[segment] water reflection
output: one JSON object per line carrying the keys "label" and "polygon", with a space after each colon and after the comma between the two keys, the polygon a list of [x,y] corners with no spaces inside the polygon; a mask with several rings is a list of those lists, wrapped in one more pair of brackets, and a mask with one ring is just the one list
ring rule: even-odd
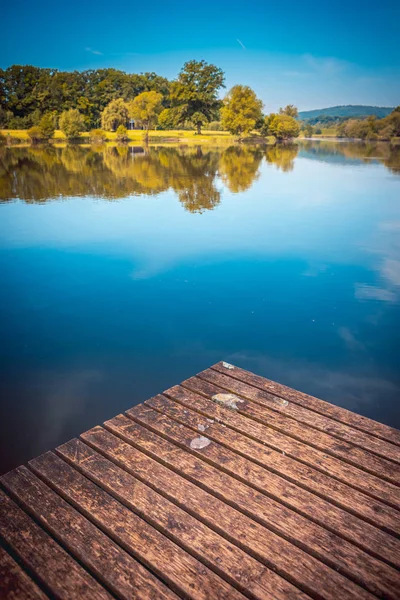
{"label": "water reflection", "polygon": [[386,144],[303,143],[270,147],[236,146],[222,149],[189,147],[135,148],[130,147],[0,148],[0,312],[0,472],[60,444],[137,403],[223,359],[387,423],[400,427],[400,382],[398,325],[400,321],[400,245],[399,150]]}
{"label": "water reflection", "polygon": [[388,143],[348,142],[322,141],[317,142],[309,141],[302,141],[300,148],[300,155],[309,158],[314,158],[320,161],[332,163],[339,163],[344,165],[359,164],[370,164],[373,160],[377,163],[383,163],[392,173],[400,173],[400,146],[394,146]]}
{"label": "water reflection", "polygon": [[173,189],[186,210],[196,212],[212,209],[221,202],[221,194],[218,179],[233,193],[239,193],[250,189],[259,176],[261,166],[263,161],[286,173],[292,171],[297,156],[314,159],[325,162],[349,164],[375,161],[383,164],[394,173],[400,173],[400,147],[393,147],[388,144],[335,143],[331,142],[303,142],[299,144],[264,147],[243,147],[235,146],[222,150],[193,147],[180,148],[168,147],[151,149],[145,152],[143,148],[102,146],[88,148],[77,146],[68,146],[64,148],[45,147],[0,148],[0,201],[18,198],[30,202],[41,202],[59,197],[86,196],[100,197],[112,200],[133,195],[150,195]]}

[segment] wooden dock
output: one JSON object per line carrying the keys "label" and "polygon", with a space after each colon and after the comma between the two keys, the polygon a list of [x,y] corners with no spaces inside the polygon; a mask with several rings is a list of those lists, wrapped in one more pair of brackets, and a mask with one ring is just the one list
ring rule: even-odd
{"label": "wooden dock", "polygon": [[336,600],[381,598],[400,599],[400,432],[389,427],[225,363],[220,363],[118,416],[1,477],[0,504],[0,597],[8,599],[54,598],[70,600],[141,599],[296,599],[307,598]]}

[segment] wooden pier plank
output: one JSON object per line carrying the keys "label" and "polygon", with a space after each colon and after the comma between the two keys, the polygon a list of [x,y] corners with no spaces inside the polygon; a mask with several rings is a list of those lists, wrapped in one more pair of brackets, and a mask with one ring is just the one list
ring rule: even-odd
{"label": "wooden pier plank", "polygon": [[3,600],[44,600],[49,599],[47,595],[43,593],[37,585],[8,553],[0,546],[0,597]]}
{"label": "wooden pier plank", "polygon": [[212,569],[245,594],[250,593],[252,597],[262,600],[267,596],[278,598],[299,598],[304,596],[300,591],[278,575],[269,569],[169,500],[79,440],[72,440],[57,449],[57,453],[104,489],[181,546]]}
{"label": "wooden pier plank", "polygon": [[[341,560],[338,556],[327,558],[328,565],[317,558],[317,552],[309,553],[304,547],[297,546],[295,532],[284,531],[287,537],[282,536],[282,524],[272,521],[268,509],[268,499],[257,492],[244,486],[227,475],[149,430],[144,431],[141,424],[131,421],[131,426],[122,415],[106,423],[108,428],[148,454],[181,476],[179,487],[185,486],[183,477],[200,488],[194,492],[198,496],[201,488],[222,502],[223,508],[218,509],[218,503],[213,505],[213,511],[206,512],[208,521],[213,518],[215,527],[216,509],[219,513],[217,523],[223,512],[230,522],[235,522],[235,526],[230,528],[237,533],[240,526],[241,536],[250,534],[254,545],[254,526],[256,526],[258,547],[269,548],[268,553],[273,555],[275,568],[287,576],[298,574],[298,564],[303,564],[299,575],[310,575],[314,588],[308,589],[309,594],[315,593],[320,577],[333,581],[338,575],[332,566]],[[336,588],[333,592],[337,594],[338,588],[351,583],[339,576],[335,584]],[[206,496],[202,504],[208,507],[211,500]],[[286,566],[288,557],[290,558],[291,571]],[[300,579],[299,584],[305,589],[306,583]],[[367,585],[359,576],[357,580],[363,585]],[[326,589],[323,593],[330,594],[332,590]],[[246,527],[242,527],[245,519]],[[353,591],[347,590],[347,595]],[[125,447],[124,452],[129,452]]]}
{"label": "wooden pier plank", "polygon": [[319,470],[324,455],[319,459],[317,450],[314,466],[310,466],[310,459],[306,463],[302,461],[301,449],[303,449],[306,461],[309,456],[308,449],[296,442],[277,434],[264,425],[252,420],[237,412],[225,408],[205,397],[180,386],[175,386],[163,392],[163,397],[170,398],[184,407],[187,416],[192,411],[206,418],[211,430],[221,433],[218,441],[226,443],[230,439],[235,451],[246,456],[297,484],[330,501],[377,526],[394,533],[400,532],[400,512],[392,507],[397,503],[400,509],[400,500],[397,487],[386,484],[384,491],[384,500],[393,506],[389,506],[337,479],[336,475],[337,469],[330,474]]}
{"label": "wooden pier plank", "polygon": [[[229,429],[185,408],[180,404],[160,395],[148,400],[145,404],[185,426],[174,430],[178,432],[177,442],[184,445],[190,436],[199,435],[199,429],[209,439],[216,442],[200,451],[210,462],[242,481],[269,495],[275,500],[297,511],[304,516],[355,544],[386,561],[400,567],[400,540],[380,530],[350,513],[281,477],[244,457],[246,453],[246,442],[241,455],[236,453],[241,447],[241,441],[248,441]],[[256,455],[259,461],[265,448],[249,439],[251,449],[260,450]],[[400,519],[400,514],[394,515]],[[393,523],[392,529],[396,529]],[[275,461],[276,456],[271,460]]]}
{"label": "wooden pier plank", "polygon": [[108,587],[120,598],[129,600],[133,597],[145,600],[171,599],[176,596],[139,563],[46,485],[25,467],[19,467],[1,477],[2,484],[55,538],[60,540],[76,558],[88,568]]}
{"label": "wooden pier plank", "polygon": [[400,570],[400,432],[234,366],[221,362],[118,416],[30,462],[28,467],[18,467],[0,479],[0,597],[16,599],[34,598],[54,600],[161,599],[209,600],[213,598],[299,600],[366,600],[376,598],[399,600]]}
{"label": "wooden pier plank", "polygon": [[[328,433],[333,438],[341,440],[385,458],[400,463],[400,450],[399,446],[377,438],[369,434],[337,421],[329,417],[321,415],[309,409],[292,402],[287,401],[246,383],[233,378],[227,374],[213,369],[207,369],[197,376],[215,384],[229,392],[231,392],[265,407],[324,433]],[[399,481],[400,479],[400,466],[399,468]]]}
{"label": "wooden pier plank", "polygon": [[0,530],[3,538],[18,556],[19,558],[53,595],[60,599],[71,600],[80,600],[84,598],[88,600],[111,600],[110,594],[64,550],[12,500],[0,489]]}
{"label": "wooden pier plank", "polygon": [[[396,570],[375,559],[350,543],[271,498],[260,494],[246,483],[256,467],[251,464],[240,464],[244,459],[233,459],[234,465],[230,464],[232,458],[227,450],[212,443],[200,449],[191,449],[191,441],[199,437],[165,416],[141,405],[127,412],[141,423],[147,426],[153,431],[181,447],[184,451],[185,461],[180,456],[180,467],[184,473],[192,477],[196,472],[196,480],[209,490],[215,492],[226,501],[291,542],[332,567],[365,585],[373,592],[377,592],[375,585],[377,580],[385,581],[385,588],[378,591],[393,597],[398,583]],[[267,472],[264,478],[264,487],[274,486]],[[399,551],[392,558],[396,565],[400,565]],[[236,480],[231,476],[235,472],[241,474],[241,481]],[[200,464],[199,459],[206,461]],[[313,509],[317,513],[317,505]],[[190,457],[189,452],[195,456]]]}
{"label": "wooden pier plank", "polygon": [[221,361],[210,368],[220,372],[225,373],[234,378],[270,393],[276,396],[304,407],[348,425],[354,428],[392,443],[400,446],[400,431],[381,423],[377,422],[358,414],[315,397],[293,389],[284,385],[260,376],[243,369]]}
{"label": "wooden pier plank", "polygon": [[[254,403],[246,401],[238,405],[238,413],[267,426],[264,435],[264,441],[285,452],[289,455],[323,470],[342,481],[382,500],[393,500],[396,506],[400,506],[397,470],[397,466],[371,454],[362,458],[362,465],[356,460],[349,463],[349,455],[344,442],[338,443],[328,436],[314,430],[308,430],[303,424],[297,424],[289,419]],[[182,382],[182,386],[203,395],[211,400],[215,395],[224,393],[223,389],[202,379],[195,377]],[[359,454],[359,450],[352,446],[349,451],[351,455]],[[390,482],[397,485],[389,486]],[[369,457],[372,459],[366,464]],[[333,450],[334,445],[337,450]]]}
{"label": "wooden pier plank", "polygon": [[186,597],[195,600],[205,600],[210,597],[226,597],[239,600],[243,595],[197,560],[138,516],[53,453],[49,452],[29,462],[31,468],[59,493],[99,527],[111,538],[143,563],[175,590]]}

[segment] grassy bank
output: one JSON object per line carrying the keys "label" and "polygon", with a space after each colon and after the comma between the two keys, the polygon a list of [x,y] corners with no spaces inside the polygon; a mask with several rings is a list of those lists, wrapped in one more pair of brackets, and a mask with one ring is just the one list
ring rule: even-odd
{"label": "grassy bank", "polygon": [[[238,138],[225,131],[212,131],[204,130],[201,135],[197,135],[194,131],[174,130],[151,130],[149,133],[149,141],[150,145],[171,144],[191,144],[196,145],[200,144],[225,145],[235,144]],[[19,140],[23,143],[31,143],[27,131],[28,130],[1,130],[2,134],[7,137],[8,135],[15,139]],[[133,143],[142,144],[144,140],[144,131],[140,130],[132,130],[127,132],[128,140]],[[258,134],[255,134],[246,141],[261,142],[269,144],[273,144],[275,140],[272,136],[263,138]],[[66,142],[66,137],[60,130],[56,130],[53,139],[57,143],[61,143]],[[80,143],[89,144],[90,132],[84,132],[80,134]],[[111,142],[116,142],[116,132],[105,132],[107,139]]]}

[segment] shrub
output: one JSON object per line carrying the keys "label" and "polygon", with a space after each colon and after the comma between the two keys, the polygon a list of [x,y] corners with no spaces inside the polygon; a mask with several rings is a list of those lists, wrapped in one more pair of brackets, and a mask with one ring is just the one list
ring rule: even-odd
{"label": "shrub", "polygon": [[89,137],[91,142],[94,143],[102,143],[106,141],[107,137],[104,131],[103,130],[98,128],[99,129],[94,129],[90,131]]}
{"label": "shrub", "polygon": [[119,125],[116,131],[116,137],[117,141],[121,142],[125,142],[129,140],[126,127],[123,125]]}
{"label": "shrub", "polygon": [[27,132],[28,135],[32,143],[39,143],[43,138],[43,134],[40,127],[36,126],[32,126]]}
{"label": "shrub", "polygon": [[42,133],[42,137],[45,139],[49,139],[54,136],[55,128],[55,120],[56,116],[55,113],[46,113],[41,119],[39,125],[40,129]]}
{"label": "shrub", "polygon": [[34,125],[30,116],[29,114],[28,116],[24,117],[14,117],[14,116],[9,119],[7,127],[10,129],[26,129]]}
{"label": "shrub", "polygon": [[208,127],[209,130],[214,131],[223,131],[223,127],[221,122],[219,121],[211,121]]}
{"label": "shrub", "polygon": [[7,140],[6,136],[4,136],[0,131],[0,146],[3,145],[5,145]]}

